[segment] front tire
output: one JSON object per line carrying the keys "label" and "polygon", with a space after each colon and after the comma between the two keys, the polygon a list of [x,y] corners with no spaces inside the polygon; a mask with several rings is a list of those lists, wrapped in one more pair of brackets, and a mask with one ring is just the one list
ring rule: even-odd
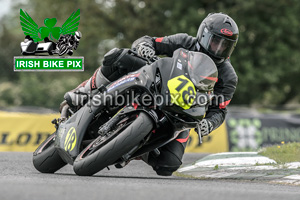
{"label": "front tire", "polygon": [[134,120],[130,121],[130,117],[128,120],[130,123],[123,125],[127,127],[124,130],[119,128],[111,134],[115,136],[103,141],[100,140],[104,137],[100,136],[96,139],[86,148],[79,154],[74,162],[73,167],[74,171],[77,175],[84,176],[90,176],[98,172],[108,166],[113,164],[120,158],[141,142],[146,135],[151,131],[153,127],[153,123],[151,118],[145,113],[141,112],[136,118],[136,113],[133,114]]}
{"label": "front tire", "polygon": [[36,150],[33,154],[33,164],[34,166],[39,172],[44,173],[53,173],[65,166],[67,163],[63,161],[61,157],[59,155],[57,150],[54,146],[54,143],[55,133],[54,133],[48,137]]}
{"label": "front tire", "polygon": [[67,46],[63,45],[61,45],[59,49],[59,54],[58,52],[59,56],[65,55],[63,54],[67,53],[68,49]]}

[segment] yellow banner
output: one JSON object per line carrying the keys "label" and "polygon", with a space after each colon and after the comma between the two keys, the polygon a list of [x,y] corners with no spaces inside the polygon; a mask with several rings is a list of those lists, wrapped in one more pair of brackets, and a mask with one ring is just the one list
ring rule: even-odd
{"label": "yellow banner", "polygon": [[58,118],[60,114],[38,114],[24,113],[2,112],[0,110],[0,151],[12,151],[33,152],[38,146],[42,142],[51,134],[55,131],[55,127],[51,122],[54,118]]}
{"label": "yellow banner", "polygon": [[[0,151],[12,151],[33,152],[38,146],[42,142],[51,134],[55,131],[54,125],[50,122],[55,118],[59,118],[59,114],[38,114],[24,113],[2,112],[0,110]],[[195,152],[210,153],[225,152],[229,151],[228,141],[226,127],[224,122],[219,128],[207,136],[202,138],[203,142],[200,146],[197,133],[193,130],[191,130],[186,152]]]}
{"label": "yellow banner", "polygon": [[229,147],[227,133],[226,126],[224,122],[219,128],[215,130],[207,136],[203,137],[202,138],[202,144],[199,144],[199,138],[197,133],[196,133],[193,128],[190,132],[190,136],[185,152],[210,153],[228,152],[229,151]]}

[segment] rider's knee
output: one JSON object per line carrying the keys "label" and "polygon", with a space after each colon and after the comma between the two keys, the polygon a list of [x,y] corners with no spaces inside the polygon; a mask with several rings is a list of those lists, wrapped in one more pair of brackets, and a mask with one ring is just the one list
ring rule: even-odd
{"label": "rider's knee", "polygon": [[122,49],[114,48],[104,55],[103,66],[101,70],[104,76],[111,81],[113,81],[117,79],[130,72],[132,72],[140,68],[146,64],[145,60],[142,59],[132,54],[132,53],[133,52],[128,49]]}
{"label": "rider's knee", "polygon": [[174,172],[180,167],[182,163],[180,158],[179,158],[172,152],[166,151],[162,151],[160,155],[157,157],[156,157],[149,155],[149,159],[148,161],[149,163],[152,167],[154,171],[156,171],[157,174],[163,176],[171,176],[173,172]]}
{"label": "rider's knee", "polygon": [[154,171],[156,171],[157,175],[164,176],[171,176],[173,173],[174,172],[180,167],[180,165],[178,166],[157,166],[153,167]]}

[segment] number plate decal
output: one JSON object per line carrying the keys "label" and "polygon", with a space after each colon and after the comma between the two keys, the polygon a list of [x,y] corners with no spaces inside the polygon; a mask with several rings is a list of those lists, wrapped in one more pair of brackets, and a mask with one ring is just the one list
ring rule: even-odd
{"label": "number plate decal", "polygon": [[69,151],[69,152],[73,150],[76,145],[76,131],[74,127],[71,127],[66,136],[64,144],[65,150],[65,151]]}
{"label": "number plate decal", "polygon": [[188,78],[183,75],[181,75],[169,80],[167,84],[170,92],[171,98],[171,103],[173,103],[183,108],[184,109],[189,109],[192,105],[195,99],[196,91],[193,83]]}

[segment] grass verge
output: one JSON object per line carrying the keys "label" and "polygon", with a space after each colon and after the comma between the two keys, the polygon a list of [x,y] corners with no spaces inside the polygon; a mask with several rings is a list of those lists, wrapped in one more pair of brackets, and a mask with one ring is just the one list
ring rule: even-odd
{"label": "grass verge", "polygon": [[291,162],[300,162],[300,143],[289,143],[285,144],[283,141],[281,145],[276,145],[264,148],[257,153],[260,155],[265,156],[270,158],[276,161],[278,165],[279,164],[283,164]]}

